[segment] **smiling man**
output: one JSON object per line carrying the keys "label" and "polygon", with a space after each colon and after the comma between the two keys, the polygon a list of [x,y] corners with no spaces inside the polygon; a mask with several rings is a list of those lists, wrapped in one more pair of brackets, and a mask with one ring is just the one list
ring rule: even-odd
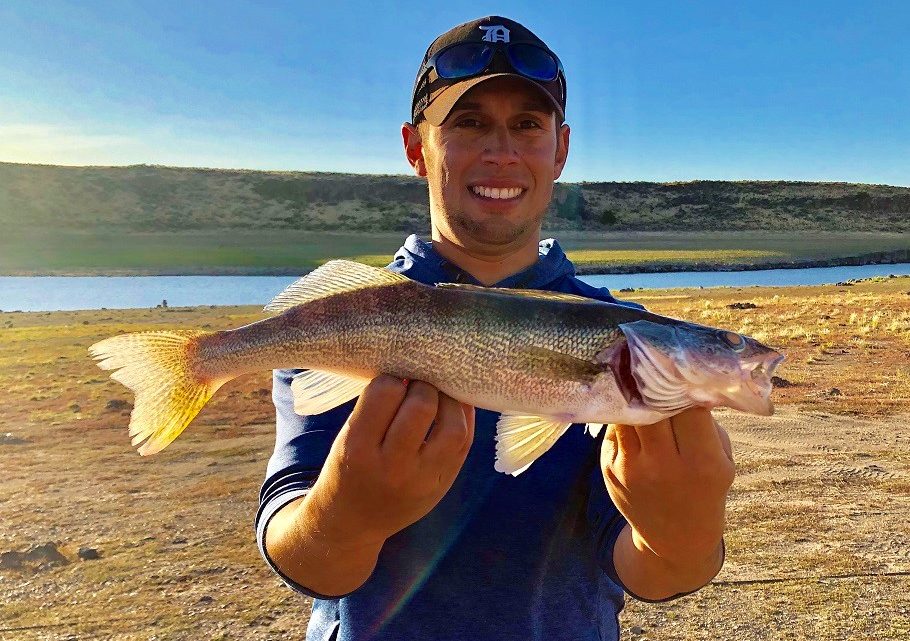
{"label": "smiling man", "polygon": [[[372,381],[358,400],[317,416],[294,415],[290,381],[301,370],[277,370],[273,379],[278,431],[257,514],[257,534],[263,556],[291,587],[315,598],[307,639],[617,639],[624,591],[644,600],[665,600],[693,591],[707,583],[722,567],[726,495],[734,476],[729,440],[707,410],[693,409],[651,426],[612,426],[596,441],[575,425],[529,469],[515,478],[493,471],[496,413],[458,403],[426,383],[382,376]],[[489,17],[457,26],[430,44],[413,90],[412,120],[401,127],[406,156],[414,171],[429,182],[431,242],[411,235],[388,268],[424,283],[458,282],[564,292],[617,303],[608,291],[583,284],[555,240],[539,242],[542,221],[569,150],[564,70],[555,54],[527,28],[506,18]]]}
{"label": "smiling man", "polygon": [[552,196],[554,180],[560,176],[568,151],[569,129],[556,114],[554,106],[542,98],[538,89],[526,80],[503,74],[470,88],[439,124],[422,118],[417,126],[407,123],[402,128],[407,157],[417,174],[428,178],[429,186],[433,245],[438,252],[485,284],[492,284],[537,262],[540,230],[545,212]]}

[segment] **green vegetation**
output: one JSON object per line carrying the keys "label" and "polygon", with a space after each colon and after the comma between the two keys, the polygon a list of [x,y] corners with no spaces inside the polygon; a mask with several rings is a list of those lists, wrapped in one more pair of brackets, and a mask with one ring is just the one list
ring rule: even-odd
{"label": "green vegetation", "polygon": [[[905,233],[877,233],[820,231],[816,232],[783,232],[761,231],[721,232],[648,232],[600,233],[565,231],[552,233],[574,260],[603,262],[607,257],[620,263],[641,263],[671,259],[675,262],[683,262],[687,260],[720,263],[754,263],[828,259],[910,249],[910,237]],[[595,260],[590,252],[596,251],[616,252],[613,257],[599,256]],[[653,252],[666,252],[665,256],[656,256]]]}
{"label": "green vegetation", "polygon": [[293,274],[309,270],[332,258],[346,257],[377,265],[386,265],[402,241],[402,233],[369,234],[365,233],[349,234],[291,231],[241,231],[207,232],[194,230],[185,232],[152,232],[91,234],[78,232],[16,233],[0,238],[0,274],[99,273],[250,273],[282,271]]}
{"label": "green vegetation", "polygon": [[[135,232],[205,230],[293,230],[358,232],[427,230],[427,191],[425,181],[416,177],[398,176],[180,168],[152,166],[108,167],[62,167],[0,163],[0,224],[5,228],[48,228],[97,233],[105,230]],[[910,188],[875,185],[773,181],[698,181],[682,183],[612,182],[557,183],[547,222],[552,229],[598,231],[841,231],[898,233],[910,231]]]}
{"label": "green vegetation", "polygon": [[[0,163],[0,274],[113,273],[300,273],[334,257],[347,257],[378,265],[386,263],[407,232],[428,233],[426,183],[416,177],[156,167],[60,167]],[[910,188],[833,183],[695,181],[688,183],[557,183],[546,224],[580,266],[738,264],[836,258],[910,248]]]}
{"label": "green vegetation", "polygon": [[[275,274],[298,275],[334,258],[346,258],[378,266],[386,265],[405,238],[402,232],[370,233],[347,233],[290,231],[236,231],[210,232],[193,230],[179,233],[171,232],[113,233],[95,234],[62,231],[39,233],[13,232],[0,237],[0,274],[13,275],[44,274]],[[836,258],[882,251],[907,250],[910,243],[906,234],[808,233],[777,234],[757,232],[725,233],[595,233],[546,231],[546,235],[557,237],[571,259],[581,268],[595,266],[605,268],[639,266],[647,268],[663,265],[748,264]]]}
{"label": "green vegetation", "polygon": [[671,262],[676,263],[753,263],[776,259],[787,258],[783,253],[772,251],[736,249],[732,250],[714,249],[681,250],[665,249],[630,249],[622,250],[588,249],[568,252],[569,257],[578,265],[598,264],[633,265]]}

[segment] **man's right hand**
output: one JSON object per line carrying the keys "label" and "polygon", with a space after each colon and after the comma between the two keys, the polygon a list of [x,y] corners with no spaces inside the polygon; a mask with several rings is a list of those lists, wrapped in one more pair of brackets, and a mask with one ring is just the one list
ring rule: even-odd
{"label": "man's right hand", "polygon": [[271,518],[266,534],[266,546],[270,556],[290,578],[318,593],[327,595],[347,593],[360,586],[371,574],[384,540],[425,516],[445,495],[462,467],[474,437],[474,407],[457,402],[423,381],[406,382],[383,374],[366,386],[349,418],[335,440],[316,483],[307,496],[287,505]]}
{"label": "man's right hand", "polygon": [[474,408],[455,401],[427,383],[419,381],[406,382],[390,376],[379,376],[367,386],[335,441],[320,475],[311,493],[319,511],[327,516],[322,521],[339,540],[355,534],[364,543],[375,542],[379,543],[425,516],[448,491],[461,468],[473,440]]}

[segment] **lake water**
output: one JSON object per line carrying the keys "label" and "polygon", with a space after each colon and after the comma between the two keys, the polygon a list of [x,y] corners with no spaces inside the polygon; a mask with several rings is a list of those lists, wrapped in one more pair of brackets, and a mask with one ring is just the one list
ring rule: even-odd
{"label": "lake water", "polygon": [[[139,276],[135,277],[0,277],[0,311],[40,311],[155,307],[166,299],[169,306],[222,305],[263,305],[293,281],[294,277],[254,276]],[[727,272],[681,272],[583,276],[582,280],[599,287],[607,287],[615,292],[622,288],[649,289],[655,288],[732,286],[785,286],[823,284],[890,274],[910,275],[910,263],[898,264]]]}

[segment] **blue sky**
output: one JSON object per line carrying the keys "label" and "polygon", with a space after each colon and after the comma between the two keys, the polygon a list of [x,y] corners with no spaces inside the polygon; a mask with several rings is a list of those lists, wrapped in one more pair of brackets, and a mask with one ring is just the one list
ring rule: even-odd
{"label": "blue sky", "polygon": [[409,173],[401,151],[400,124],[409,117],[410,92],[419,61],[432,38],[457,23],[488,14],[508,15],[530,27],[560,55],[568,74],[568,121],[573,128],[571,152],[563,180],[611,180],[776,179],[840,181],[910,185],[910,49],[907,45],[910,2],[568,2],[428,3],[424,6],[377,2],[70,2],[6,0],[0,4],[0,161],[85,165],[162,164],[166,165],[387,173]]}

